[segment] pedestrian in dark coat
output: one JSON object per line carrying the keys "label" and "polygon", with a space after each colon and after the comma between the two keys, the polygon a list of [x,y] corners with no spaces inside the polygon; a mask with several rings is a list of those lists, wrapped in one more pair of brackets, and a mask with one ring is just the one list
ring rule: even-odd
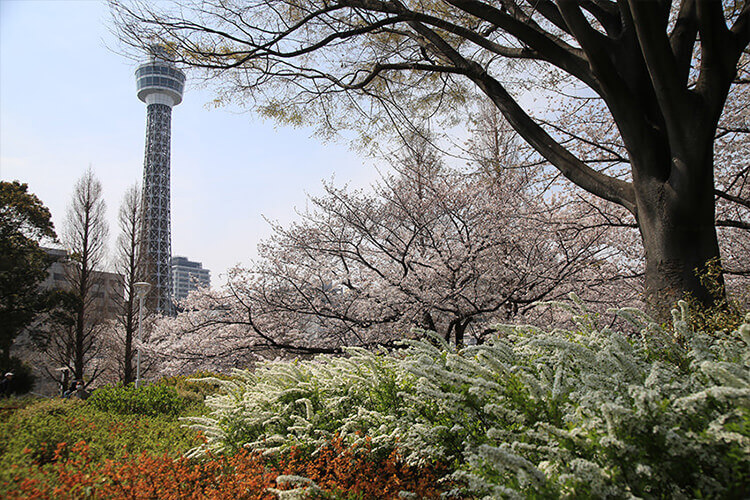
{"label": "pedestrian in dark coat", "polygon": [[13,373],[9,372],[4,374],[6,375],[0,381],[0,398],[10,397],[12,393],[12,385]]}

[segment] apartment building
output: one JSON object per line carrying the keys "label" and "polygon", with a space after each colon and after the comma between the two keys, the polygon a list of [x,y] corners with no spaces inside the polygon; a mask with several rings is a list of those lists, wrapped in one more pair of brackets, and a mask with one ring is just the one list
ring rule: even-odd
{"label": "apartment building", "polygon": [[176,302],[183,300],[187,297],[190,291],[202,287],[210,287],[210,270],[203,268],[202,263],[193,261],[183,256],[173,256],[171,260],[172,280],[173,291],[172,296]]}

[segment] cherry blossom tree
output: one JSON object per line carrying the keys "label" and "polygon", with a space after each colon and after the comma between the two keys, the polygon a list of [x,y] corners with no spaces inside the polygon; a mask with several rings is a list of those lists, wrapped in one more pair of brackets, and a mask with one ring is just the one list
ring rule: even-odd
{"label": "cherry blossom tree", "polygon": [[540,196],[528,170],[505,170],[499,175],[490,175],[470,169],[461,170],[444,165],[426,141],[414,138],[406,143],[407,153],[371,191],[356,191],[326,183],[324,195],[310,198],[311,208],[300,214],[299,220],[289,226],[273,225],[274,235],[260,246],[260,259],[248,269],[234,269],[224,290],[193,293],[185,304],[185,310],[174,319],[162,319],[154,330],[153,354],[169,354],[171,367],[243,366],[255,358],[283,353],[300,355],[339,352],[342,346],[392,346],[395,340],[417,334],[414,328],[435,331],[460,346],[468,338],[481,343],[495,323],[527,320],[536,301],[561,298],[571,291],[602,301],[621,263],[616,249],[604,238],[608,228],[582,230],[556,221],[567,210]]}
{"label": "cherry blossom tree", "polygon": [[[599,261],[595,267],[598,271],[594,273],[592,269],[577,283],[572,277],[569,281],[573,292],[585,299],[591,309],[603,313],[607,308],[628,306],[643,307],[643,286],[644,264],[642,243],[637,231],[637,226],[627,210],[593,196],[580,189],[572,189],[561,179],[561,175],[523,141],[494,106],[488,104],[486,100],[480,100],[472,119],[472,135],[462,153],[486,175],[504,176],[509,171],[523,178],[526,191],[535,199],[543,218],[531,213],[523,215],[537,228],[555,228],[550,233],[559,232],[580,236],[584,242],[595,240],[607,258]],[[590,133],[595,134],[602,129],[596,116],[590,116]],[[590,140],[576,146],[580,154],[591,153],[581,146],[589,143],[597,147],[597,142]],[[619,162],[617,156],[601,160],[615,164]]]}
{"label": "cherry blossom tree", "polygon": [[746,54],[742,66],[738,83],[732,90],[718,127],[715,148],[717,170],[715,191],[717,204],[716,221],[721,251],[721,261],[729,289],[734,292],[736,298],[750,305],[750,224],[750,165],[747,154],[750,149],[750,56]]}

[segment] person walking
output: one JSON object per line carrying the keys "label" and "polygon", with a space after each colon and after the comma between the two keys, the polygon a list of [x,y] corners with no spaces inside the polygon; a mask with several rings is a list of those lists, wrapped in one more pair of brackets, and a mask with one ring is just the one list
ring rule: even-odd
{"label": "person walking", "polygon": [[75,394],[77,387],[77,380],[73,380],[67,390],[65,390],[62,397],[66,399],[70,398],[71,397]]}
{"label": "person walking", "polygon": [[90,394],[85,388],[83,382],[79,380],[76,385],[76,388],[75,392],[71,395],[71,397],[75,397],[79,399],[84,400],[88,398]]}
{"label": "person walking", "polygon": [[12,381],[14,376],[12,372],[7,372],[3,378],[0,382],[0,397],[5,398],[10,397],[12,393]]}

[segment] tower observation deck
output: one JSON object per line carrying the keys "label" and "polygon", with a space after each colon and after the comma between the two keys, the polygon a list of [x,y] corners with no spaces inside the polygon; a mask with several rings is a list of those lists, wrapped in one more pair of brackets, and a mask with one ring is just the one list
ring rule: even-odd
{"label": "tower observation deck", "polygon": [[149,309],[165,315],[174,315],[174,306],[172,298],[171,267],[170,156],[171,128],[171,109],[181,102],[186,76],[169,59],[165,49],[152,46],[150,60],[139,66],[135,72],[138,98],[147,104],[147,116],[143,184],[142,202],[143,206],[141,248],[143,279],[151,283],[154,289],[148,298]]}

